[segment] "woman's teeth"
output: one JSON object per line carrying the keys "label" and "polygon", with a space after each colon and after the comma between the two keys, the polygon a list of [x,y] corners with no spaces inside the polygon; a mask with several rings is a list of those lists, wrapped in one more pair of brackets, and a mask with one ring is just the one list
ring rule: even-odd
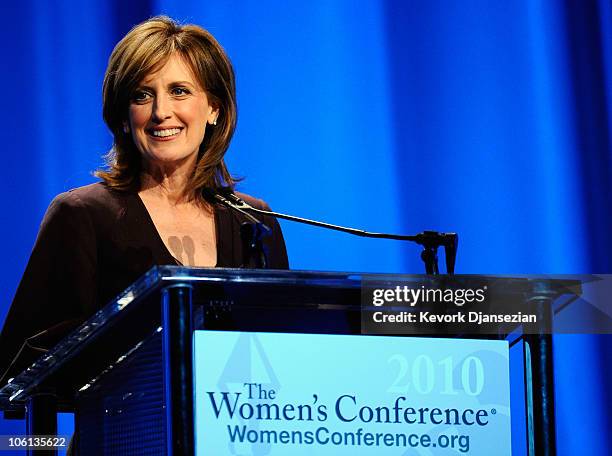
{"label": "woman's teeth", "polygon": [[157,137],[165,137],[172,136],[178,134],[181,130],[178,128],[172,128],[174,129],[157,130],[153,130],[152,134]]}

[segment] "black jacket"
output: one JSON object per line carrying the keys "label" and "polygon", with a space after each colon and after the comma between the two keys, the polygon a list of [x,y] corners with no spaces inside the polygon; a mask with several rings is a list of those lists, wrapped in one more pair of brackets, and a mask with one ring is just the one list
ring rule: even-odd
{"label": "black jacket", "polygon": [[[177,260],[168,251],[142,201],[136,193],[112,190],[102,183],[96,183],[60,194],[51,203],[42,222],[32,253],[4,324],[0,337],[0,387],[9,378],[22,370],[74,328],[96,312],[154,265],[177,264]],[[242,262],[242,250],[240,232],[242,217],[222,206],[214,205],[217,246],[217,267],[238,267]],[[269,269],[288,269],[288,260],[284,241],[280,227],[274,218],[263,217],[263,222],[272,228],[272,234],[263,242],[267,246]],[[250,204],[261,209],[269,209],[265,202],[242,194],[237,194]]]}

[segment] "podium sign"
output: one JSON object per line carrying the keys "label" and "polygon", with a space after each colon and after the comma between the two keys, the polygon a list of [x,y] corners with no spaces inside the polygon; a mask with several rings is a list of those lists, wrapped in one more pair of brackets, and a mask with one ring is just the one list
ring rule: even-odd
{"label": "podium sign", "polygon": [[488,455],[494,450],[497,455],[511,455],[509,361],[508,341],[405,337],[210,331],[194,331],[195,419],[196,454],[271,455],[350,455],[455,454]]}

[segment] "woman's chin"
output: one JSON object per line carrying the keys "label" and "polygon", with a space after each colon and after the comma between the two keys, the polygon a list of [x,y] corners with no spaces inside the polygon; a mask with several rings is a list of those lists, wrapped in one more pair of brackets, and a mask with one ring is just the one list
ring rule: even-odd
{"label": "woman's chin", "polygon": [[181,167],[185,166],[189,167],[194,166],[197,160],[197,152],[188,153],[184,153],[164,151],[151,151],[148,153],[144,154],[143,158],[145,169],[148,169],[158,167]]}

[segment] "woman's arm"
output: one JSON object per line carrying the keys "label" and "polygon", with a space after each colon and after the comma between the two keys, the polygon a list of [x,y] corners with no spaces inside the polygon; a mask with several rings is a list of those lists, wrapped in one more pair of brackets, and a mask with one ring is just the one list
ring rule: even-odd
{"label": "woman's arm", "polygon": [[96,293],[96,267],[97,257],[95,228],[87,209],[78,196],[70,191],[59,195],[52,201],[45,215],[29,260],[17,290],[0,335],[0,385],[29,365],[47,349],[51,347],[80,322],[86,309],[94,305]]}

